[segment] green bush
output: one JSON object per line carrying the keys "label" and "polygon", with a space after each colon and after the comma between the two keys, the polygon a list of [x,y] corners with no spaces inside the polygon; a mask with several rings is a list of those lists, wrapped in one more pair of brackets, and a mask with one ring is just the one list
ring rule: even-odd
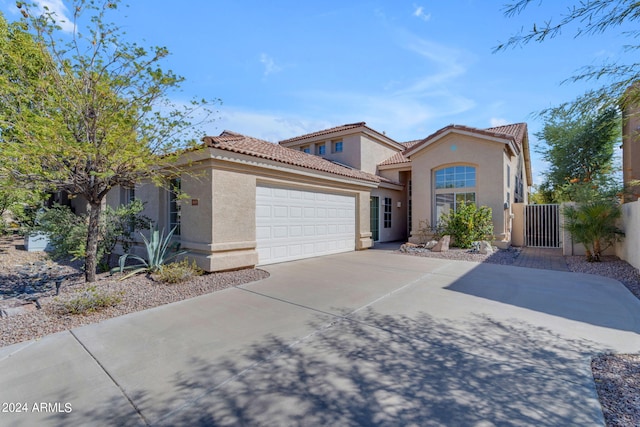
{"label": "green bush", "polygon": [[84,249],[86,244],[87,228],[86,217],[75,215],[68,206],[55,205],[54,207],[40,212],[35,220],[35,225],[31,227],[32,231],[42,232],[47,234],[51,243],[52,249],[51,256],[55,259],[64,258],[70,256],[74,259],[82,258],[84,255]]}
{"label": "green bush", "polygon": [[78,294],[69,300],[60,303],[58,311],[62,314],[71,314],[76,315],[90,313],[105,308],[114,306],[123,301],[121,297],[122,293],[115,294],[99,290],[94,286],[90,286],[76,293]]}
{"label": "green bush", "polygon": [[452,210],[442,216],[439,225],[439,234],[444,235],[450,235],[452,238],[452,246],[463,248],[471,248],[474,241],[490,239],[493,234],[492,209],[486,206],[477,207],[472,203],[467,203],[461,202],[455,211]]}
{"label": "green bush", "polygon": [[196,264],[195,260],[191,263],[186,259],[179,262],[174,262],[163,266],[157,274],[157,279],[161,282],[171,284],[175,284],[184,282],[194,277],[202,275],[203,271]]}
{"label": "green bush", "polygon": [[[75,215],[68,206],[55,205],[54,207],[43,211],[37,217],[36,225],[32,227],[32,231],[39,231],[47,234],[53,246],[52,257],[56,259],[70,256],[74,259],[81,259],[85,257],[88,222],[87,215]],[[129,251],[133,241],[133,232],[148,226],[150,219],[140,214],[143,209],[143,203],[137,199],[127,205],[123,205],[115,209],[108,206],[103,210],[100,221],[100,226],[97,257],[102,270],[107,271],[110,266],[111,256],[117,244],[121,244],[125,252]]]}

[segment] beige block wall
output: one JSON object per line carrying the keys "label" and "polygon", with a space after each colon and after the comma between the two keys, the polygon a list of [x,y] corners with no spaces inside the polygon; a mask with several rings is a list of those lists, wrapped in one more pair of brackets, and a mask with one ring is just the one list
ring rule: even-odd
{"label": "beige block wall", "polygon": [[631,203],[625,203],[622,207],[623,212],[621,226],[625,233],[625,238],[616,245],[615,252],[617,256],[635,267],[640,269],[640,201],[636,201]]}
{"label": "beige block wall", "polygon": [[[505,183],[504,144],[458,134],[451,134],[446,136],[412,156],[412,174],[413,190],[412,194],[413,216],[412,230],[418,230],[420,221],[427,220],[431,226],[435,226],[434,209],[435,198],[432,181],[435,170],[445,167],[460,165],[476,166],[476,204],[480,206],[485,205],[491,208],[494,227],[494,234],[498,240],[502,240],[509,231],[505,228],[505,219],[509,212],[504,210],[505,194]],[[418,241],[413,236],[410,241]]]}

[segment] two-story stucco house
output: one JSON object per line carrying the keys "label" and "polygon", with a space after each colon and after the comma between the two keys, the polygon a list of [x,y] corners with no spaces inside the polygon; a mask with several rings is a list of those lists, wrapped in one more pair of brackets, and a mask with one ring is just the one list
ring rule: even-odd
{"label": "two-story stucco house", "polygon": [[[201,148],[185,153],[180,162],[186,172],[172,184],[178,185],[189,198],[180,201],[171,191],[151,185],[137,185],[134,195],[146,202],[145,213],[166,228],[178,225],[178,240],[202,268],[208,271],[220,271],[369,248],[376,242],[416,240],[417,229],[425,223],[436,224],[440,215],[464,201],[492,207],[496,242],[505,246],[511,243],[512,202],[526,202],[531,178],[527,126],[523,123],[484,129],[450,125],[421,140],[400,143],[362,123],[353,123],[288,139],[276,144],[228,131],[216,136],[205,137]],[[113,191],[107,203],[116,204],[132,198],[131,192]]]}

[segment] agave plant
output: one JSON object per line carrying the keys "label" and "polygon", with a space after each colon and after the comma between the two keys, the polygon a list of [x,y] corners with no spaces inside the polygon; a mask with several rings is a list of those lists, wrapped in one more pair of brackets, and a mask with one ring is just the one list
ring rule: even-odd
{"label": "agave plant", "polygon": [[[157,228],[150,228],[150,237],[148,240],[144,234],[140,233],[146,248],[147,255],[146,259],[140,256],[130,253],[122,255],[119,259],[119,266],[112,270],[119,270],[121,273],[128,270],[133,270],[119,280],[124,280],[136,274],[143,273],[151,274],[160,271],[165,264],[179,256],[189,253],[185,250],[179,250],[179,245],[175,244],[171,245],[171,239],[177,227],[175,227],[164,237],[164,228],[161,233]],[[125,266],[128,257],[140,261],[139,264]]]}

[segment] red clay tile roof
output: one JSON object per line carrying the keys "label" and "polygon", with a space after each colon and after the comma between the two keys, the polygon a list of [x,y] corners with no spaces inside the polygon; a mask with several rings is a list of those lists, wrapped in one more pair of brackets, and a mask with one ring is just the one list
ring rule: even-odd
{"label": "red clay tile roof", "polygon": [[319,171],[326,172],[350,178],[373,182],[380,182],[380,177],[358,170],[339,165],[317,156],[281,146],[277,144],[225,130],[217,137],[207,136],[202,139],[205,145],[209,147],[252,156]]}
{"label": "red clay tile roof", "polygon": [[379,166],[391,165],[396,164],[410,163],[410,159],[406,158],[403,153],[418,143],[422,141],[422,139],[416,140],[400,143],[406,148],[403,152],[398,152],[388,159],[380,163]]}
{"label": "red clay tile roof", "polygon": [[502,126],[494,127],[485,130],[489,132],[494,132],[500,134],[504,134],[512,136],[517,144],[521,147],[527,134],[527,123],[519,123],[515,124],[511,124]]}
{"label": "red clay tile roof", "polygon": [[347,124],[311,133],[295,137],[280,141],[279,144],[285,144],[298,141],[301,141],[319,136],[326,135],[333,133],[354,129],[361,127],[363,127],[369,131],[380,136],[381,137],[388,140],[397,145],[402,145],[397,142],[386,135],[366,126],[366,122],[359,122],[357,123]]}

